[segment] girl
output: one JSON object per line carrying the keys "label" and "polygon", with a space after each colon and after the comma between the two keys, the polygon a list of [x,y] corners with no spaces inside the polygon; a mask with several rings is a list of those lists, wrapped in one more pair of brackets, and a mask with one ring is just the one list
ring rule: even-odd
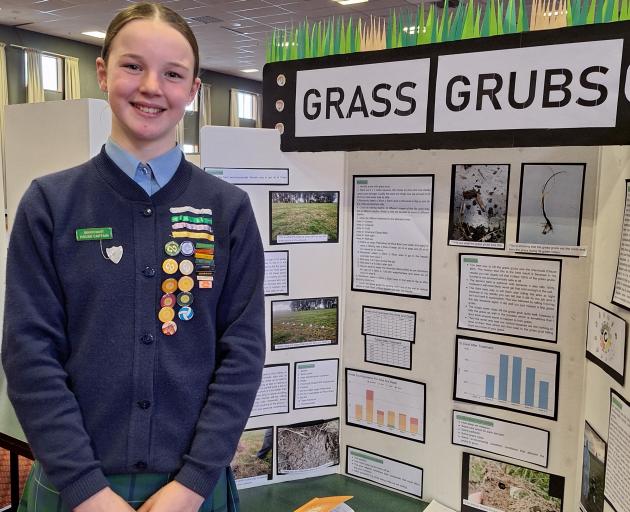
{"label": "girl", "polygon": [[6,311],[2,355],[11,399],[36,458],[19,510],[23,512],[123,512],[137,509],[143,512],[184,512],[238,510],[238,499],[229,465],[259,387],[264,356],[263,253],[259,234],[247,194],[187,163],[175,142],[175,127],[200,86],[197,42],[184,20],[171,10],[158,4],[136,4],[120,12],[110,24],[101,57],[96,63],[99,86],[108,93],[112,114],[112,133],[101,153],[81,166],[35,180],[22,199],[13,228],[8,255]]}

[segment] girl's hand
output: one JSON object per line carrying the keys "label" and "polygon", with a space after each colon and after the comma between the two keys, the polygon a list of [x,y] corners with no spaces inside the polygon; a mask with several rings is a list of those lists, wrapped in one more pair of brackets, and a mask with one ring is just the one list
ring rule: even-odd
{"label": "girl's hand", "polygon": [[138,510],[138,512],[198,512],[204,502],[204,498],[200,495],[176,481],[172,481],[158,491],[145,502]]}
{"label": "girl's hand", "polygon": [[108,487],[106,487],[89,498],[73,510],[73,512],[133,512],[133,508],[128,503],[115,493]]}

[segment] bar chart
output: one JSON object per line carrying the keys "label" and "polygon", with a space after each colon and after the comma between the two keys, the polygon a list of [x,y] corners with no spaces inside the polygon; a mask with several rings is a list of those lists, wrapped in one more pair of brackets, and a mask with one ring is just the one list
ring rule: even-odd
{"label": "bar chart", "polygon": [[424,436],[425,386],[421,383],[374,373],[350,369],[346,369],[346,411],[347,423],[353,425],[423,442]]}
{"label": "bar chart", "polygon": [[457,359],[455,399],[476,402],[552,418],[556,418],[556,396],[558,373],[559,354],[555,352],[475,339],[457,337]]}

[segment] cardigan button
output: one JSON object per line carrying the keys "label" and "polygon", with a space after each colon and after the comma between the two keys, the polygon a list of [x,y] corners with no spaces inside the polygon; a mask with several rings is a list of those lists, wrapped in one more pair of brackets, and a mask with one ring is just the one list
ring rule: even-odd
{"label": "cardigan button", "polygon": [[135,463],[134,466],[136,469],[143,470],[147,468],[147,463],[143,461],[139,461]]}
{"label": "cardigan button", "polygon": [[139,400],[137,403],[138,407],[143,410],[149,409],[151,405],[151,402],[147,400]]}
{"label": "cardigan button", "polygon": [[142,213],[145,217],[149,217],[152,216],[153,212],[152,208],[148,207],[142,211]]}
{"label": "cardigan button", "polygon": [[154,268],[147,266],[142,271],[143,275],[147,277],[154,277],[156,273],[156,271]]}
{"label": "cardigan button", "polygon": [[144,344],[148,345],[154,342],[154,336],[148,333],[144,333],[140,338],[140,341]]}

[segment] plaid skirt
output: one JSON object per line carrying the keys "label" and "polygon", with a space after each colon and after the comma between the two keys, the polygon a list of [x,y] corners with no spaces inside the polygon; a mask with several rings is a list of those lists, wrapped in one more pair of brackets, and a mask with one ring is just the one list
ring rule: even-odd
{"label": "plaid skirt", "polygon": [[[35,461],[28,478],[17,512],[71,512],[69,508],[63,503],[60,496],[48,479],[39,463]],[[127,501],[132,508],[137,509],[152,495],[173,479],[174,474],[131,474],[111,475],[106,477],[113,491]],[[239,499],[234,477],[229,466],[222,475],[216,485],[212,495],[207,498],[198,512],[239,512]]]}

